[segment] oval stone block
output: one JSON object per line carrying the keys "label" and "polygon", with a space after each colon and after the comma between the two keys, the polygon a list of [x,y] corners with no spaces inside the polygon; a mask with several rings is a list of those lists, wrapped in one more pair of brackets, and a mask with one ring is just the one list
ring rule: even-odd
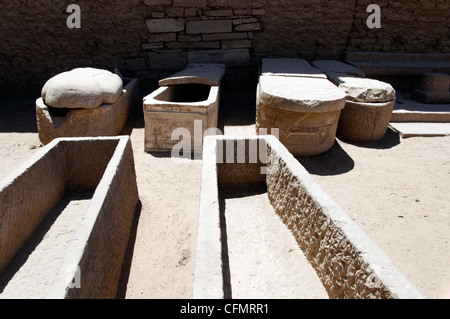
{"label": "oval stone block", "polygon": [[105,70],[90,68],[78,68],[73,70],[59,74],[48,80],[42,90],[41,96],[47,105],[57,108],[95,108],[105,103],[110,104],[116,102],[122,93],[123,87],[122,79],[117,75]]}

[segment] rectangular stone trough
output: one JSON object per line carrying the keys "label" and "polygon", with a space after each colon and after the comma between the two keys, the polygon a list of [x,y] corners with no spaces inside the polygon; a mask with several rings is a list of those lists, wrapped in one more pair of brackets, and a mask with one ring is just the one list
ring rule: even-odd
{"label": "rectangular stone trough", "polygon": [[180,135],[189,135],[190,140],[186,142],[190,145],[191,151],[200,153],[202,149],[202,138],[195,140],[196,131],[202,136],[209,129],[217,128],[218,122],[220,87],[221,80],[225,73],[225,66],[221,64],[193,63],[187,65],[186,69],[158,82],[161,87],[144,98],[143,105],[145,124],[145,151],[149,152],[156,151],[170,151],[180,141]]}
{"label": "rectangular stone trough", "polygon": [[200,204],[193,293],[194,298],[305,298],[309,299],[318,298],[380,298],[423,298],[421,294],[401,275],[388,258],[315,181],[303,167],[274,136],[245,137],[235,136],[211,136],[204,139],[202,185]]}
{"label": "rectangular stone trough", "polygon": [[7,177],[0,182],[0,299],[18,298],[33,299],[112,298],[116,297],[123,262],[136,206],[138,202],[138,194],[131,141],[128,136],[85,138],[59,138],[54,140]]}
{"label": "rectangular stone trough", "polygon": [[65,137],[85,137],[108,136],[116,136],[120,134],[126,123],[132,111],[139,103],[139,80],[132,78],[123,78],[123,92],[117,101],[111,104],[103,104],[97,108],[83,109],[58,109],[47,106],[42,98],[37,99],[36,104],[36,115],[39,138],[44,146],[56,138]]}

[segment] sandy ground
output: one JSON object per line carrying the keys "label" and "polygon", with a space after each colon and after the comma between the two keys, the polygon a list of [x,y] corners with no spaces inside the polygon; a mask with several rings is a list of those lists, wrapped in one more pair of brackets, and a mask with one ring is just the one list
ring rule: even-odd
{"label": "sandy ground", "polygon": [[237,299],[324,299],[328,298],[326,290],[292,234],[275,212],[268,197],[266,190],[256,191],[246,189],[245,193],[241,191],[228,194],[223,201],[223,213],[226,219],[227,241],[231,290],[231,297]]}
{"label": "sandy ground", "polygon": [[[299,159],[316,180],[389,257],[405,277],[427,298],[450,297],[450,199],[448,190],[450,178],[450,137],[436,137],[401,139],[393,131],[389,131],[381,142],[357,144],[337,140],[335,145],[328,153],[312,158]],[[197,221],[201,176],[201,160],[189,160],[175,161],[164,155],[149,154],[144,152],[144,127],[142,115],[138,110],[129,121],[123,133],[131,136],[134,152],[140,201],[126,262],[123,279],[118,297],[131,299],[144,298],[191,298],[194,267]],[[8,99],[0,97],[0,178],[4,177],[28,158],[40,147],[37,132],[33,99]],[[251,128],[254,121],[254,106],[253,93],[228,97],[222,105],[221,122],[236,128]]]}

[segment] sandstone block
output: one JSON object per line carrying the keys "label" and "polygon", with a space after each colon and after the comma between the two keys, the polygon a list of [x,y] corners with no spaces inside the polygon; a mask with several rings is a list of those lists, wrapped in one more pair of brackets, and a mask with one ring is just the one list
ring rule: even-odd
{"label": "sandstone block", "polygon": [[386,102],[394,100],[396,96],[396,92],[390,84],[374,79],[362,78],[347,76],[341,74],[337,74],[337,75],[329,79],[335,84],[346,93],[347,100],[357,102]]}
{"label": "sandstone block", "polygon": [[169,18],[165,19],[154,19],[146,20],[146,23],[150,33],[162,33],[179,32],[184,30],[184,19],[180,19]]}
{"label": "sandstone block", "polygon": [[422,86],[421,88],[423,91],[439,93],[449,93],[450,85],[450,75],[442,73],[427,73],[423,75],[422,80]]}
{"label": "sandstone block", "polygon": [[416,100],[423,103],[429,104],[450,103],[450,75],[442,73],[427,73],[422,76],[422,81],[421,86],[414,91],[412,97]]}
{"label": "sandstone block", "polygon": [[235,27],[235,30],[238,31],[257,31],[261,29],[261,25],[258,23],[249,23],[247,24],[241,24]]}
{"label": "sandstone block", "polygon": [[240,33],[232,32],[234,33],[226,33],[208,34],[204,34],[202,37],[204,41],[208,41],[225,40],[244,39],[248,37],[247,33],[244,32]]}
{"label": "sandstone block", "polygon": [[156,50],[149,53],[149,65],[151,69],[164,70],[166,69],[171,70],[181,69],[185,67],[186,63],[186,55],[180,50]]}
{"label": "sandstone block", "polygon": [[252,44],[250,40],[246,39],[238,39],[236,40],[223,40],[222,43],[222,49],[239,48],[250,48]]}
{"label": "sandstone block", "polygon": [[313,66],[319,69],[326,74],[331,73],[339,73],[360,77],[365,77],[365,73],[359,69],[349,64],[334,60],[316,60],[311,63]]}
{"label": "sandstone block", "polygon": [[212,33],[223,33],[232,32],[232,24],[231,20],[202,20],[198,21],[187,21],[186,32],[188,34]]}

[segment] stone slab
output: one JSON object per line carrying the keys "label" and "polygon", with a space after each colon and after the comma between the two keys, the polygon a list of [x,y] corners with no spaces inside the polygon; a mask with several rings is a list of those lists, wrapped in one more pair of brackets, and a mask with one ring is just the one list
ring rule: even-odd
{"label": "stone slab", "polygon": [[422,76],[422,81],[420,89],[427,92],[440,93],[447,93],[448,95],[450,88],[450,75],[442,73],[427,73]]}
{"label": "stone slab", "polygon": [[450,104],[427,104],[416,101],[410,98],[410,94],[397,94],[397,100],[391,118],[391,122],[450,122]]}
{"label": "stone slab", "polygon": [[388,83],[373,79],[355,77],[351,76],[346,76],[339,73],[329,79],[345,92],[347,100],[358,102],[370,103],[373,102],[386,102],[395,100],[396,92],[394,88]]}
{"label": "stone slab", "polygon": [[165,86],[183,84],[188,84],[192,83],[203,84],[213,86],[218,86],[220,83],[226,71],[226,67],[222,64],[202,63],[192,63],[187,65],[185,69],[159,81],[159,86]]}
{"label": "stone slab", "polygon": [[258,98],[259,102],[280,110],[299,112],[309,111],[314,112],[324,112],[340,110],[345,107],[345,93],[326,79],[322,78],[309,77],[269,76],[261,76],[259,80],[258,91]]}
{"label": "stone slab", "polygon": [[303,59],[285,58],[266,58],[262,60],[262,66],[261,75],[266,76],[277,76],[300,77],[327,78],[323,72],[309,64],[309,62]]}
{"label": "stone slab", "polygon": [[440,93],[442,92],[432,92],[424,91],[417,89],[413,92],[413,98],[418,101],[427,104],[449,104],[450,102],[450,92]]}
{"label": "stone slab", "polygon": [[449,73],[450,71],[450,53],[405,53],[383,52],[346,52],[346,62],[353,65],[365,72],[366,76],[377,75],[421,75],[430,72],[438,72]]}
{"label": "stone slab", "polygon": [[333,73],[346,74],[351,76],[355,76],[365,78],[365,73],[361,70],[347,63],[335,60],[315,60],[310,64],[320,70],[324,73],[328,75],[328,73]]}
{"label": "stone slab", "polygon": [[402,138],[419,137],[429,137],[450,136],[450,123],[436,123],[414,122],[391,122],[390,127],[399,134]]}

